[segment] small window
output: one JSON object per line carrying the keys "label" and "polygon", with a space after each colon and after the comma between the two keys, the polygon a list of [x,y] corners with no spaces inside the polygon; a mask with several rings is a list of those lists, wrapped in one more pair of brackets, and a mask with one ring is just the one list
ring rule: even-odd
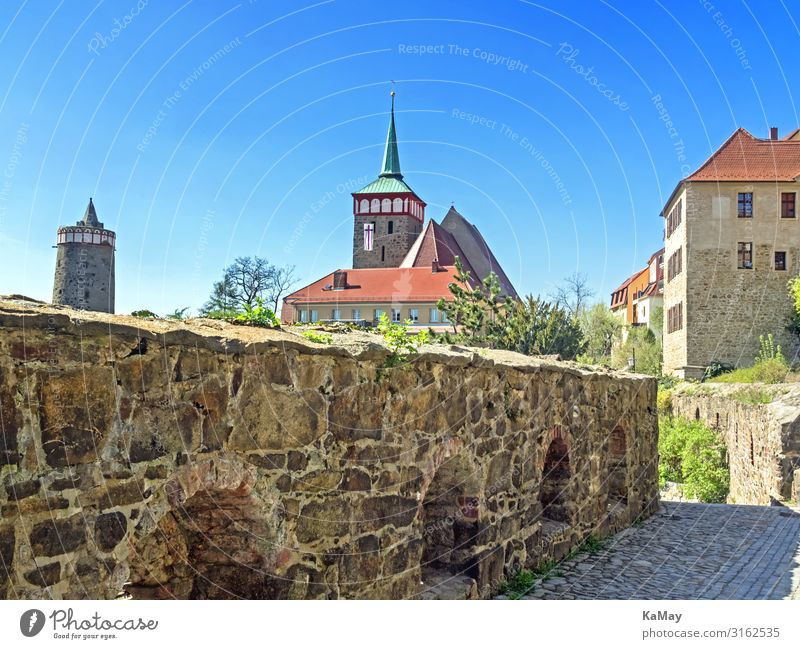
{"label": "small window", "polygon": [[331,314],[331,319],[335,321],[337,321],[341,319],[341,313],[340,309],[332,309]]}
{"label": "small window", "polygon": [[318,311],[314,310],[312,310],[311,313],[311,322],[317,322],[318,320]]}
{"label": "small window", "polygon": [[737,264],[739,269],[753,269],[752,250],[752,242],[739,242],[737,255],[738,257],[738,262]]}
{"label": "small window", "polygon": [[444,311],[442,311],[440,312],[441,316],[441,322],[444,323],[448,323],[449,321],[447,315],[448,314]]}
{"label": "small window", "polygon": [[381,249],[381,260],[382,262],[385,261],[385,246],[382,246]]}
{"label": "small window", "polygon": [[390,213],[391,211],[392,203],[391,199],[386,198],[381,201],[381,212],[384,213]]}
{"label": "small window", "polygon": [[412,322],[417,323],[419,320],[419,310],[415,308],[413,308],[409,310],[409,318]]}
{"label": "small window", "polygon": [[362,319],[361,318],[361,313],[359,309],[353,309],[352,312],[352,319],[357,321]]}
{"label": "small window", "polygon": [[429,314],[429,322],[433,323],[437,323],[439,320],[439,312],[437,308],[431,308]]}
{"label": "small window", "polygon": [[388,221],[388,231],[387,229],[388,234],[392,234],[394,230],[393,225],[393,221],[389,220],[391,221]]}
{"label": "small window", "polygon": [[300,322],[308,322],[308,311],[306,310],[300,310],[299,312],[299,316]]}
{"label": "small window", "polygon": [[775,251],[775,270],[780,271],[786,271],[786,251]]}
{"label": "small window", "polygon": [[385,312],[381,309],[375,309],[374,312],[374,318],[375,322],[376,322],[380,321],[381,317]]}
{"label": "small window", "polygon": [[753,214],[753,192],[747,192],[745,193],[738,193],[738,218],[752,218]]}
{"label": "small window", "polygon": [[796,201],[796,193],[792,192],[786,192],[781,194],[781,218],[796,218],[796,213],[795,205]]}
{"label": "small window", "polygon": [[401,320],[401,313],[400,309],[392,309],[392,321],[395,322],[400,322]]}
{"label": "small window", "polygon": [[359,212],[362,213],[369,213],[369,201],[366,199],[362,199],[360,202],[360,207]]}

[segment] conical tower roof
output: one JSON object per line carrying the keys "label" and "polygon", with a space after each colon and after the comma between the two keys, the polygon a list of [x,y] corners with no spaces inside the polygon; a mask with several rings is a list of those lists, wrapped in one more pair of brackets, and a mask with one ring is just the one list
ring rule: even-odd
{"label": "conical tower roof", "polygon": [[99,221],[97,217],[96,211],[91,196],[90,198],[83,219],[77,224],[81,225],[85,225],[91,227],[97,227],[101,228],[104,226]]}
{"label": "conical tower roof", "polygon": [[394,100],[395,94],[393,90],[391,93],[391,113],[385,148],[380,177],[388,177],[402,179],[403,177],[400,168],[399,154],[398,150],[394,114]]}

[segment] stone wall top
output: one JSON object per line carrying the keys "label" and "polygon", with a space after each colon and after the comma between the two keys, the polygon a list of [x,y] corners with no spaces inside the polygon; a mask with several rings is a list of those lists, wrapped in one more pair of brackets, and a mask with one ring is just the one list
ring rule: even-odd
{"label": "stone wall top", "polygon": [[[64,306],[0,297],[0,329],[33,329],[47,331],[60,335],[87,337],[105,336],[157,343],[162,346],[189,345],[219,353],[258,353],[267,349],[296,350],[307,354],[379,361],[391,354],[378,334],[364,331],[340,333],[332,332],[333,343],[328,345],[311,342],[289,327],[274,329],[231,324],[223,321],[200,318],[179,321],[162,318],[147,319],[130,316],[77,310]],[[653,379],[650,377],[567,361],[557,361],[549,357],[536,357],[503,350],[434,344],[422,346],[416,359],[449,365],[508,368],[527,373],[550,369],[578,376],[605,375],[624,381],[642,382]]]}

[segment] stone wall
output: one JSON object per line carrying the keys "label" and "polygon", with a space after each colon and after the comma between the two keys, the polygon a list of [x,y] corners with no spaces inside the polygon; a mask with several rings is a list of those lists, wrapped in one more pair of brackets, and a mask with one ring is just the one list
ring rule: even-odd
{"label": "stone wall", "polygon": [[57,246],[57,254],[52,297],[53,303],[91,311],[99,311],[113,313],[115,308],[115,285],[114,246],[104,245],[69,243],[62,243]]}
{"label": "stone wall", "polygon": [[[354,214],[353,259],[353,268],[398,268],[422,230],[422,223],[416,218],[411,216],[385,213]],[[364,224],[375,222],[375,232],[372,251],[364,251]],[[391,235],[388,230],[390,220],[394,226]],[[381,253],[382,247],[384,252],[382,260]]]}
{"label": "stone wall", "polygon": [[564,555],[591,533],[602,537],[654,512],[658,505],[655,381],[506,353],[429,346],[407,364],[387,368],[388,351],[370,334],[334,334],[334,345],[316,345],[293,333],[235,326],[206,320],[183,323],[84,313],[24,303],[0,303],[0,596],[11,598],[112,598],[124,593],[133,598],[403,598],[453,596],[446,584],[457,584],[462,597],[486,596],[514,570]]}
{"label": "stone wall", "polygon": [[[768,505],[776,501],[798,500],[800,485],[800,386],[779,385],[707,384],[679,386],[673,393],[672,404],[674,414],[690,419],[698,419],[721,432],[727,445],[730,474],[730,502],[738,504]],[[770,395],[774,400],[767,404],[748,403],[755,394],[762,400],[762,395]]]}

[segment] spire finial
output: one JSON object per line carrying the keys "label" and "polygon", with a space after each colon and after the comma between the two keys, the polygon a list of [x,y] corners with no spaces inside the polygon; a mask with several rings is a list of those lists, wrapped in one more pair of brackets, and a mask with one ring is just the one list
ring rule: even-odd
{"label": "spire finial", "polygon": [[400,168],[394,117],[394,102],[395,94],[394,87],[395,81],[391,79],[392,89],[390,93],[391,99],[391,105],[390,120],[382,166],[380,177],[394,177],[402,180],[402,175]]}

